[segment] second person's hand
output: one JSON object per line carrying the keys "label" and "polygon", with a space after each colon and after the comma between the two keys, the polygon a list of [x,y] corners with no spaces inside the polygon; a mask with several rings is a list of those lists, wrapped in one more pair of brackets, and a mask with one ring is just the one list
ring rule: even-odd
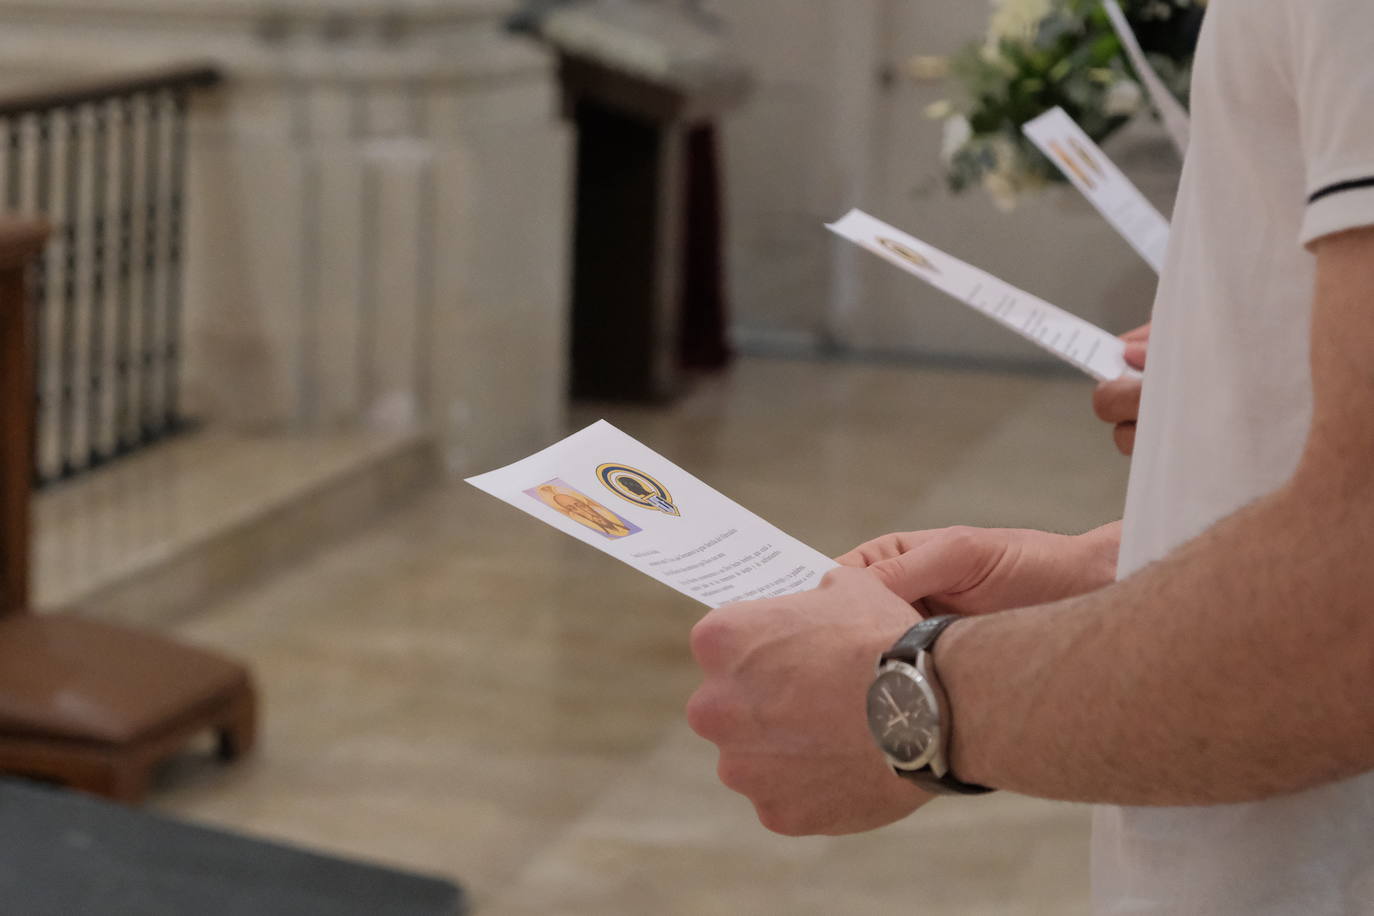
{"label": "second person's hand", "polygon": [[[1100,384],[1094,394],[1094,410],[1099,418],[1113,426],[1113,437],[1119,451],[1128,456],[1133,453],[1143,384],[1142,378],[1124,378]],[[1147,324],[1121,336],[1126,345],[1125,358],[1129,366],[1144,371],[1151,330],[1151,325]]]}
{"label": "second person's hand", "polygon": [[984,614],[1061,600],[1102,588],[1114,580],[1119,542],[1119,522],[1075,537],[1032,530],[959,527],[888,535],[863,544],[837,559],[842,565],[869,569],[892,591],[924,613]]}

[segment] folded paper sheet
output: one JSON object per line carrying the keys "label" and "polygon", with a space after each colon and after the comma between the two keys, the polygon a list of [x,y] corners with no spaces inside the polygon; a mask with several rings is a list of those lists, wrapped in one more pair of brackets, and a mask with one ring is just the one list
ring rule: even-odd
{"label": "folded paper sheet", "polygon": [[469,479],[468,483],[713,608],[730,602],[785,595],[814,588],[836,563],[765,521],[603,420],[538,453],[500,470]]}
{"label": "folded paper sheet", "polygon": [[1084,320],[945,253],[861,211],[855,210],[828,227],[835,233],[864,248],[998,322],[1098,380],[1107,382],[1136,372],[1124,362],[1125,345],[1119,338]]}
{"label": "folded paper sheet", "polygon": [[1023,131],[1108,221],[1157,272],[1162,271],[1169,241],[1170,223],[1062,108],[1054,108],[1023,126]]}
{"label": "folded paper sheet", "polygon": [[1165,85],[1154,68],[1149,62],[1124,12],[1116,0],[1104,0],[1104,7],[1113,27],[1138,75],[1144,84],[1147,92],[1179,154],[1185,156],[1189,144],[1191,128],[1190,114]]}

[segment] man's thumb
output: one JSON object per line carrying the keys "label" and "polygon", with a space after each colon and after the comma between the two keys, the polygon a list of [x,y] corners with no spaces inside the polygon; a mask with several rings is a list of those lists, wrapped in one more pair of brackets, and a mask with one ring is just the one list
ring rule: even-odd
{"label": "man's thumb", "polygon": [[950,543],[938,543],[916,549],[872,565],[870,569],[888,589],[910,604],[928,597],[958,591],[968,576],[974,557],[965,547],[962,551]]}

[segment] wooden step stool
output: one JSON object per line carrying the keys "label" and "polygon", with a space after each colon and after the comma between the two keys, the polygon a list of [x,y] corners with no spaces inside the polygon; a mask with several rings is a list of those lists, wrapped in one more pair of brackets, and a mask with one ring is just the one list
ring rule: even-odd
{"label": "wooden step stool", "polygon": [[62,615],[35,616],[29,601],[30,485],[32,479],[34,380],[32,311],[27,273],[43,248],[49,230],[41,223],[0,219],[0,769],[131,802],[145,796],[153,768],[205,729],[218,735],[220,756],[229,760],[249,751],[254,742],[255,694],[246,668],[207,651],[180,645],[158,636]]}
{"label": "wooden step stool", "polygon": [[144,799],[155,767],[207,730],[216,734],[220,759],[233,760],[252,749],[255,737],[256,700],[251,678],[242,666],[209,652],[178,644],[157,636],[63,615],[15,615],[0,619],[0,771],[32,777],[132,804]]}

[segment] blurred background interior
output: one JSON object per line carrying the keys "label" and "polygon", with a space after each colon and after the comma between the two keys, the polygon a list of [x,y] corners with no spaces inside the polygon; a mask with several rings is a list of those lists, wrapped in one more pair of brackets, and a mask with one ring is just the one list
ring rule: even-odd
{"label": "blurred background interior", "polygon": [[[696,680],[686,637],[701,608],[463,485],[461,476],[505,464],[603,416],[794,535],[832,555],[882,533],[962,523],[1082,531],[1119,517],[1128,467],[1090,411],[1091,385],[1027,344],[823,231],[855,205],[1117,333],[1146,321],[1155,275],[1070,188],[1056,188],[1006,214],[981,194],[952,195],[943,179],[941,126],[922,113],[950,93],[938,57],[984,33],[988,6],[959,0],[619,0],[592,11],[508,0],[0,0],[0,482],[1,658],[0,767],[18,777],[0,799],[15,914],[77,913],[75,901],[106,900],[88,912],[161,914],[154,901],[199,873],[229,913],[552,914],[891,914],[1086,913],[1086,810],[1009,797],[935,805],[910,822],[863,838],[792,840],[766,834],[745,802],[714,783],[714,751],[688,731],[680,711]],[[1153,199],[1169,201],[1179,165],[1156,127],[1143,118],[1109,148]],[[140,805],[75,811],[36,783],[70,787]],[[62,896],[15,875],[24,854],[59,871]],[[82,870],[99,872],[99,898],[80,888]]]}

